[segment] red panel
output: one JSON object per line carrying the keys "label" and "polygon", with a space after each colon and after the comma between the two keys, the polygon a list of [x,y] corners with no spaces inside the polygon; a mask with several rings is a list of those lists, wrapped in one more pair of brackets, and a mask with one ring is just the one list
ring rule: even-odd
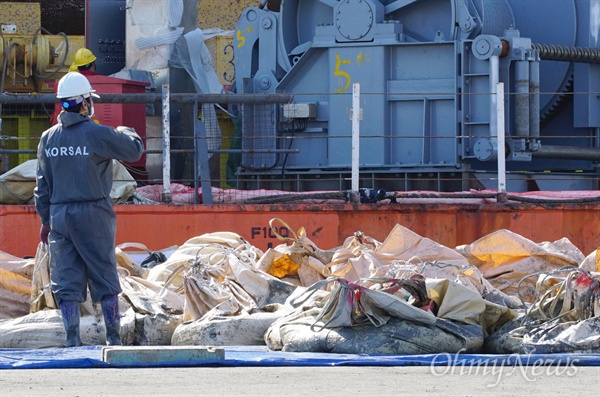
{"label": "red panel", "polygon": [[[600,204],[556,206],[550,209],[536,206],[470,205],[396,205],[382,206],[360,205],[348,205],[218,205],[214,206],[122,205],[115,207],[118,222],[117,233],[117,243],[130,242],[140,242],[155,250],[182,244],[190,238],[209,232],[228,231],[238,233],[253,245],[263,250],[282,243],[270,232],[269,219],[281,218],[294,230],[304,227],[309,238],[321,249],[332,249],[342,244],[345,239],[358,230],[382,242],[396,224],[400,224],[423,236],[451,248],[473,242],[479,238],[500,229],[508,229],[537,243],[556,240],[566,237],[587,256],[600,246]],[[33,206],[6,206],[0,206],[0,250],[16,256],[34,255],[39,241],[40,222]]]}
{"label": "red panel", "polygon": [[[94,119],[102,124],[114,127],[125,126],[134,128],[143,140],[146,146],[146,108],[145,104],[129,104],[107,103],[100,103],[94,102],[95,115]],[[145,93],[145,87],[149,86],[149,83],[137,81],[127,80],[101,75],[86,76],[92,86],[100,96],[107,94]],[[144,154],[140,160],[129,165],[138,168],[145,169],[146,160]]]}

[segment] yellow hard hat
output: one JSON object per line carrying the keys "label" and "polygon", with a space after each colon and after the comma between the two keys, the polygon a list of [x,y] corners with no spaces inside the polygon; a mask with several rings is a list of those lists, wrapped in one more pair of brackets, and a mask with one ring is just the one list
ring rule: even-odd
{"label": "yellow hard hat", "polygon": [[74,57],[74,61],[70,67],[70,71],[77,71],[77,68],[94,62],[97,58],[89,49],[85,48],[79,48],[75,53]]}

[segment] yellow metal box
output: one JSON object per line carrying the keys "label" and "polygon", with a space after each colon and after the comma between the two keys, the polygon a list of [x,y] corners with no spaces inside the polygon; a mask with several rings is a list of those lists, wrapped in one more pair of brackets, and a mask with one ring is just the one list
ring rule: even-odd
{"label": "yellow metal box", "polygon": [[225,30],[234,30],[238,20],[243,11],[248,7],[257,6],[261,3],[256,0],[238,0],[234,1],[212,0],[204,0],[198,3],[198,26],[200,29],[219,28]]}
{"label": "yellow metal box", "polygon": [[216,73],[221,83],[225,89],[230,89],[235,79],[234,74],[234,62],[233,39],[233,35],[219,35],[204,41],[211,55],[211,59]]}
{"label": "yellow metal box", "polygon": [[41,9],[39,3],[26,3],[0,2],[0,30],[2,34],[34,35],[41,26]]}
{"label": "yellow metal box", "polygon": [[2,114],[2,135],[8,138],[5,144],[5,149],[18,150],[22,152],[15,154],[8,155],[8,169],[11,169],[24,162],[36,158],[36,152],[41,134],[50,127],[49,116],[37,114],[32,110],[29,115],[10,115]]}

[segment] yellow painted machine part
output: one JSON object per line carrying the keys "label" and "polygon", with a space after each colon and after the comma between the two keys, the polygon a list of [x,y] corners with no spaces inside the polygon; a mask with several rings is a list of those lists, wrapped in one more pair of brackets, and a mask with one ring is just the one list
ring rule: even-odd
{"label": "yellow painted machine part", "polygon": [[233,36],[228,36],[222,35],[213,37],[204,41],[210,53],[214,68],[220,82],[226,89],[230,89],[235,79],[234,76],[235,71],[234,68],[234,61]]}
{"label": "yellow painted machine part", "polygon": [[234,1],[212,0],[204,0],[198,3],[198,27],[202,29],[219,28],[225,30],[234,30],[239,17],[247,7],[257,6],[261,3],[257,0],[240,0]]}
{"label": "yellow painted machine part", "polygon": [[[48,116],[41,114],[37,114],[32,110],[28,116],[18,115],[2,115],[3,122],[1,135],[14,138],[8,140],[6,144],[6,149],[36,151],[42,132],[51,127]],[[36,158],[36,153],[21,153],[16,156],[9,156],[9,160],[8,169],[11,169],[24,162]]]}
{"label": "yellow painted machine part", "polygon": [[[2,33],[5,34],[30,35],[34,35],[35,33],[41,25],[41,8],[40,3],[8,2],[0,2],[0,23],[3,29]],[[12,32],[3,31],[10,26],[14,26],[16,30]]]}
{"label": "yellow painted machine part", "polygon": [[69,66],[73,61],[74,53],[80,48],[84,46],[84,36],[67,36],[57,35],[11,35],[0,36],[0,62],[1,72],[4,76],[4,87],[0,87],[4,92],[53,92],[55,82],[68,72]]}
{"label": "yellow painted machine part", "polygon": [[85,46],[85,36],[79,35],[71,35],[67,36],[68,42],[68,46],[65,45],[64,38],[58,34],[54,36],[47,36],[49,44],[54,48],[54,65],[58,66],[64,57],[65,49],[68,49],[66,58],[64,65],[61,69],[61,72],[67,73],[69,67],[74,60],[74,56],[77,50]]}

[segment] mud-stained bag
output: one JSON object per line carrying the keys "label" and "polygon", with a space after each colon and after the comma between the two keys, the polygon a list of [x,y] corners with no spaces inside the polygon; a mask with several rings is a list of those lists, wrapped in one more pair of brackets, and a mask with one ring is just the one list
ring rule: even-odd
{"label": "mud-stained bag", "polygon": [[49,253],[46,245],[41,242],[38,245],[35,257],[35,264],[32,282],[30,312],[32,313],[47,309],[57,309],[58,305],[51,289],[51,285],[49,259]]}
{"label": "mud-stained bag", "polygon": [[261,309],[253,309],[248,312],[243,312],[235,316],[225,316],[218,314],[219,308],[214,309],[199,320],[186,322],[177,327],[173,335],[171,344],[176,345],[229,346],[240,346],[265,345],[264,335],[270,325],[290,310],[284,306],[279,304],[266,305]]}
{"label": "mud-stained bag", "polygon": [[525,307],[523,303],[517,296],[510,296],[499,290],[492,285],[475,266],[467,263],[461,265],[459,264],[440,261],[430,262],[423,262],[419,257],[413,257],[407,261],[401,260],[394,261],[389,265],[382,266],[376,270],[371,278],[385,277],[394,278],[407,278],[413,275],[420,275],[428,279],[448,279],[474,291],[487,301],[513,309]]}
{"label": "mud-stained bag", "polygon": [[[266,254],[257,262],[257,268],[273,276],[299,286],[303,286],[307,287],[325,278],[325,265],[323,261],[330,261],[334,252],[325,251],[318,248],[307,236],[304,228],[300,228],[297,234],[287,223],[279,218],[272,218],[269,223],[272,233],[281,241],[286,242],[268,250]],[[281,234],[281,230],[286,230],[286,237]],[[276,223],[280,223],[283,226],[278,227]]]}
{"label": "mud-stained bag", "polygon": [[359,232],[355,233],[354,237],[346,239],[343,248],[337,250],[331,262],[327,266],[328,276],[335,277],[342,277],[351,281],[357,281],[365,278],[382,276],[396,261],[409,261],[413,258],[419,258],[419,262],[430,262],[439,261],[458,266],[468,264],[467,260],[457,252],[434,241],[423,237],[401,225],[397,224],[390,232],[385,240],[381,243]]}
{"label": "mud-stained bag", "polygon": [[524,277],[541,272],[548,272],[567,266],[578,266],[585,259],[581,251],[566,238],[552,242],[536,243],[508,230],[502,229],[485,236],[470,244],[457,247],[456,250],[464,256],[481,271],[483,275],[494,287],[510,296],[517,296],[517,287],[519,287],[521,296],[526,303],[532,303],[536,297],[535,278],[527,278],[524,282],[520,282]]}
{"label": "mud-stained bag", "polygon": [[137,313],[132,310],[128,310],[125,314],[124,318],[128,319],[132,318],[135,326],[135,331],[132,336],[132,342],[127,344],[145,346],[170,345],[172,337],[176,329],[182,322],[182,315],[172,315],[158,314],[156,315]]}
{"label": "mud-stained bag", "polygon": [[147,277],[149,269],[143,267],[134,261],[131,257],[126,251],[127,249],[134,248],[146,252],[150,254],[151,252],[146,246],[140,243],[129,242],[127,243],[123,243],[116,246],[115,250],[117,265],[125,269],[129,272],[129,275],[143,278]]}
{"label": "mud-stained bag", "polygon": [[238,314],[243,309],[250,310],[255,304],[250,295],[232,281],[220,276],[218,267],[213,266],[207,267],[201,264],[197,264],[187,271],[184,277],[184,293],[185,297],[184,316],[184,321],[192,321],[200,319],[207,313],[214,308],[221,305],[221,310],[226,311],[230,315]]}
{"label": "mud-stained bag", "polygon": [[356,231],[353,236],[346,239],[341,247],[335,251],[330,262],[326,266],[324,273],[327,277],[340,277],[352,281],[356,281],[373,276],[371,269],[376,268],[383,265],[383,263],[379,263],[377,259],[372,256],[377,248],[381,246],[380,242],[370,237],[359,231]]}
{"label": "mud-stained bag", "polygon": [[27,204],[33,204],[33,195],[36,184],[36,176],[37,160],[29,160],[6,172],[0,175],[0,204],[20,205]]}
{"label": "mud-stained bag", "polygon": [[[242,246],[247,246],[249,245],[248,241],[238,234],[233,232],[215,232],[211,233],[206,233],[202,235],[190,238],[183,244],[181,248],[196,247],[199,245],[204,245],[215,244],[231,248],[236,249]],[[259,249],[256,253],[260,253]]]}
{"label": "mud-stained bag", "polygon": [[127,339],[121,338],[124,345],[169,345],[174,331],[182,322],[183,316],[184,297],[181,295],[143,279],[137,277],[121,275],[120,280],[122,291],[120,295],[120,308],[122,328],[123,330],[123,323],[127,324],[131,323],[133,328],[131,335],[127,335]]}
{"label": "mud-stained bag", "polygon": [[[313,292],[320,291],[318,284],[308,289],[302,294],[289,301],[296,309],[273,323],[265,334],[265,342],[270,349],[275,350],[302,352],[326,352],[364,354],[421,354],[445,352],[477,352],[483,343],[483,328],[477,324],[469,324],[438,318],[431,312],[412,306],[403,298],[382,290],[374,290],[343,279],[330,278],[322,281],[336,283],[329,293],[321,298],[307,302]],[[440,291],[442,299],[444,291]],[[445,310],[449,314],[453,310]]]}
{"label": "mud-stained bag", "polygon": [[170,314],[179,315],[183,313],[184,301],[183,296],[164,287],[141,278],[130,276],[120,276],[120,283],[122,290],[121,296],[133,307],[136,313],[155,315],[164,314]]}
{"label": "mud-stained bag", "polygon": [[483,342],[483,335],[481,327],[465,324],[457,325],[451,322],[446,322],[451,331],[434,325],[418,324],[392,317],[389,321],[380,327],[376,327],[370,323],[365,323],[350,327],[324,328],[315,332],[309,328],[314,318],[314,308],[303,312],[294,312],[297,318],[289,317],[278,320],[265,332],[265,341],[269,349],[290,352],[315,352],[345,354],[369,354],[402,355],[451,353],[477,353]]}
{"label": "mud-stained bag", "polygon": [[593,272],[600,273],[600,246],[599,248],[586,257],[584,261],[579,266],[581,269],[589,272]]}
{"label": "mud-stained bag", "polygon": [[199,319],[209,311],[218,306],[222,315],[234,315],[273,303],[283,303],[295,287],[263,272],[255,267],[255,258],[247,256],[245,252],[223,248],[224,252],[214,253],[208,258],[199,258],[184,275],[184,292],[186,299],[184,314],[185,321]]}
{"label": "mud-stained bag", "polygon": [[297,306],[303,303],[307,300],[319,289],[326,284],[335,283],[334,287],[328,295],[319,304],[320,311],[316,316],[315,320],[311,327],[322,329],[326,327],[336,327],[351,326],[366,321],[365,317],[358,317],[357,314],[360,313],[358,300],[355,291],[359,286],[340,278],[329,278],[316,283],[311,286],[307,289],[305,294],[301,299],[292,301],[291,304]]}
{"label": "mud-stained bag", "polygon": [[600,273],[592,273],[578,268],[569,267],[540,275],[536,284],[537,297],[533,304],[518,318],[510,322],[486,339],[485,350],[490,353],[505,354],[517,353],[521,354],[578,353],[600,353]]}
{"label": "mud-stained bag", "polygon": [[214,233],[209,233],[189,239],[172,254],[165,262],[150,269],[146,279],[160,285],[168,284],[168,288],[174,291],[179,291],[183,292],[183,276],[186,270],[190,268],[192,264],[201,259],[210,263],[215,263],[223,260],[227,249],[234,250],[240,255],[247,257],[254,261],[264,255],[260,249],[252,246],[244,239],[235,233],[227,232],[218,232]]}
{"label": "mud-stained bag", "polygon": [[[14,319],[0,322],[0,348],[32,348],[36,349],[65,347],[66,336],[60,310],[47,309]],[[80,318],[80,337],[83,345],[106,345],[105,328],[102,316],[87,315]],[[134,344],[135,323],[133,317],[123,316],[120,322],[121,327],[120,331],[122,343],[126,345]]]}
{"label": "mud-stained bag", "polygon": [[[308,238],[307,233],[304,227],[299,228],[297,233],[285,222],[279,218],[274,218],[269,221],[269,224],[271,230],[280,241],[289,242],[294,246],[301,248],[309,255],[319,260],[322,264],[326,264],[330,262],[334,254],[335,250],[324,250],[320,248],[312,241]],[[284,229],[288,231],[288,237],[280,235],[282,228],[275,225],[280,222]]]}
{"label": "mud-stained bag", "polygon": [[381,326],[387,322],[391,316],[409,320],[415,322],[433,325],[436,321],[435,315],[419,309],[411,305],[405,300],[387,292],[370,289],[356,283],[340,278],[329,278],[315,284],[307,289],[306,295],[290,303],[297,306],[310,297],[314,291],[320,288],[322,284],[335,283],[333,289],[319,304],[319,312],[312,327],[318,330],[325,328],[346,327],[368,322],[377,327]]}
{"label": "mud-stained bag", "polygon": [[12,319],[29,313],[30,303],[32,292],[32,281],[34,266],[34,260],[16,257],[2,251],[0,251],[0,319]]}

